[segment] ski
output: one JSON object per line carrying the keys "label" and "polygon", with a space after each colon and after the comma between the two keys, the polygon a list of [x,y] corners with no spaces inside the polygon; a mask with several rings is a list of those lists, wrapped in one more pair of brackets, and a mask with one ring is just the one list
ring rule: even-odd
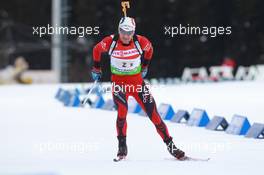
{"label": "ski", "polygon": [[186,156],[181,159],[177,159],[180,161],[202,161],[206,162],[210,160],[210,158],[197,158]]}
{"label": "ski", "polygon": [[177,161],[195,161],[200,162],[198,161],[203,162],[207,162],[211,159],[209,158],[199,158],[187,156],[184,157],[180,159],[174,158],[166,158],[166,160]]}
{"label": "ski", "polygon": [[[199,161],[206,162],[210,160],[210,158],[197,158],[186,156],[180,159],[174,159],[172,160],[183,161]],[[113,159],[114,162],[118,162],[126,160],[126,157],[122,156],[118,157]]]}
{"label": "ski", "polygon": [[126,157],[124,156],[120,156],[118,157],[113,159],[114,162],[118,162],[124,160],[125,160]]}

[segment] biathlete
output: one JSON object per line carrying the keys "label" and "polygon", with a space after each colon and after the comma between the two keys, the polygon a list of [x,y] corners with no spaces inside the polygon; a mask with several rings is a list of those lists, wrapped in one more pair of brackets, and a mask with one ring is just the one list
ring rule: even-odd
{"label": "biathlete", "polygon": [[[176,147],[166,125],[161,118],[157,110],[155,101],[143,79],[147,75],[148,69],[153,53],[153,48],[151,42],[146,37],[135,34],[136,25],[134,19],[130,17],[122,17],[119,23],[117,35],[111,35],[106,37],[93,47],[93,61],[92,76],[93,80],[99,81],[102,75],[101,62],[101,54],[107,51],[110,58],[111,70],[111,80],[116,86],[129,87],[129,90],[122,88],[118,92],[113,90],[117,88],[112,88],[113,99],[117,107],[117,117],[116,124],[118,144],[117,158],[122,159],[127,156],[128,152],[126,141],[127,132],[127,123],[126,119],[128,110],[128,97],[131,96],[135,98],[155,126],[158,133],[165,143],[170,154],[176,158],[181,160],[185,157],[185,153]],[[140,85],[143,90],[138,92],[137,90]]]}

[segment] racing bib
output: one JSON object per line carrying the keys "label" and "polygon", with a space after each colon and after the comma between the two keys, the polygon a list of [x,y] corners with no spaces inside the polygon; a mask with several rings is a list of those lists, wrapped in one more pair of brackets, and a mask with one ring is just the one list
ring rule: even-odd
{"label": "racing bib", "polygon": [[123,75],[133,75],[137,74],[141,72],[141,61],[140,56],[132,59],[112,58],[111,59],[111,70],[112,74]]}

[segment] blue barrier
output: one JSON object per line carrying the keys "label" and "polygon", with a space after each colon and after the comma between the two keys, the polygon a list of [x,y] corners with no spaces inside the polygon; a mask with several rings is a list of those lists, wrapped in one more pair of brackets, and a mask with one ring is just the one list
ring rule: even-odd
{"label": "blue barrier", "polygon": [[81,102],[78,95],[74,94],[72,94],[70,98],[70,99],[66,105],[67,106],[75,107],[79,107],[81,104]]}
{"label": "blue barrier", "polygon": [[81,95],[81,91],[77,88],[76,87],[73,93],[76,95],[79,96]]}
{"label": "blue barrier", "polygon": [[69,92],[63,89],[62,88],[58,96],[58,100],[64,103],[64,102],[67,97],[68,93]]}
{"label": "blue barrier", "polygon": [[59,88],[55,96],[55,98],[59,100],[62,94],[63,90],[62,88]]}
{"label": "blue barrier", "polygon": [[185,110],[178,110],[176,114],[175,113],[171,119],[171,122],[180,123],[181,123],[183,119],[187,122],[189,120],[190,116],[189,112]]}
{"label": "blue barrier", "polygon": [[260,123],[254,123],[250,128],[246,134],[245,137],[249,138],[253,138],[264,139],[264,124]]}
{"label": "blue barrier", "polygon": [[166,104],[162,103],[158,108],[158,113],[160,114],[161,118],[165,119],[166,120],[171,120],[171,119],[175,113],[171,105],[170,104]]}
{"label": "blue barrier", "polygon": [[139,113],[141,111],[141,107],[140,106],[135,99],[131,98],[129,98],[128,103],[128,112],[131,113]]}
{"label": "blue barrier", "polygon": [[59,88],[56,93],[55,98],[59,100],[60,101],[64,102],[65,98],[65,95],[70,95],[68,94],[72,95],[76,95],[79,96],[81,93],[79,89],[75,88],[75,89],[71,91],[69,90],[65,90],[61,88]]}
{"label": "blue barrier", "polygon": [[66,90],[67,91],[63,91],[61,100],[65,106],[68,106],[69,102],[70,104],[71,93],[70,92]]}
{"label": "blue barrier", "polygon": [[140,116],[147,117],[147,115],[143,109],[141,108],[140,112],[138,113]]}
{"label": "blue barrier", "polygon": [[218,116],[214,116],[212,120],[207,124],[206,129],[210,130],[225,131],[227,128],[229,124],[228,123],[224,117]]}
{"label": "blue barrier", "polygon": [[207,125],[209,121],[210,121],[208,116],[205,110],[199,109],[194,109],[192,112],[190,117],[187,123],[188,126],[196,126],[203,127]]}
{"label": "blue barrier", "polygon": [[106,101],[102,107],[102,109],[111,111],[116,109],[116,106],[113,100],[111,99],[110,99]]}
{"label": "blue barrier", "polygon": [[238,115],[234,115],[231,121],[231,122],[226,130],[226,133],[230,134],[239,135],[245,135],[249,129],[250,128],[250,124],[247,118],[247,117],[242,116]]}
{"label": "blue barrier", "polygon": [[[238,115],[234,115],[229,125],[227,121],[224,117],[218,116],[214,116],[211,122],[205,110],[201,109],[194,109],[190,115],[187,110],[179,110],[175,113],[171,105],[162,103],[158,108],[158,112],[163,119],[168,120],[175,123],[181,123],[184,119],[189,126],[197,126],[201,127],[206,126],[206,129],[211,130],[223,130],[229,134],[240,135],[244,135],[248,138],[253,138],[264,139],[264,124],[258,123],[254,123],[251,127],[247,117],[242,116]],[[55,94],[55,98],[62,102],[66,106],[78,107],[82,104],[79,97],[81,94],[80,90],[76,88],[70,91],[59,88]],[[116,107],[112,99],[105,101],[99,88],[98,88],[92,93],[96,94],[96,99],[92,102],[91,107],[94,108],[100,108],[106,110],[115,110]],[[131,99],[128,104],[128,112],[137,113],[142,116],[148,116],[144,111],[136,101],[137,100]]]}
{"label": "blue barrier", "polygon": [[101,108],[104,104],[105,103],[104,99],[102,95],[100,95],[96,97],[95,101],[93,101],[91,107],[94,108]]}

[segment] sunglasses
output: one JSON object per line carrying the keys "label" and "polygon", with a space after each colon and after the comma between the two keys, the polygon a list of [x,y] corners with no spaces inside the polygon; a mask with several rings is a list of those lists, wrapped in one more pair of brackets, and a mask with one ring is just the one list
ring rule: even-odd
{"label": "sunglasses", "polygon": [[129,35],[129,36],[134,34],[134,31],[126,31],[120,28],[119,29],[119,33],[123,35]]}

